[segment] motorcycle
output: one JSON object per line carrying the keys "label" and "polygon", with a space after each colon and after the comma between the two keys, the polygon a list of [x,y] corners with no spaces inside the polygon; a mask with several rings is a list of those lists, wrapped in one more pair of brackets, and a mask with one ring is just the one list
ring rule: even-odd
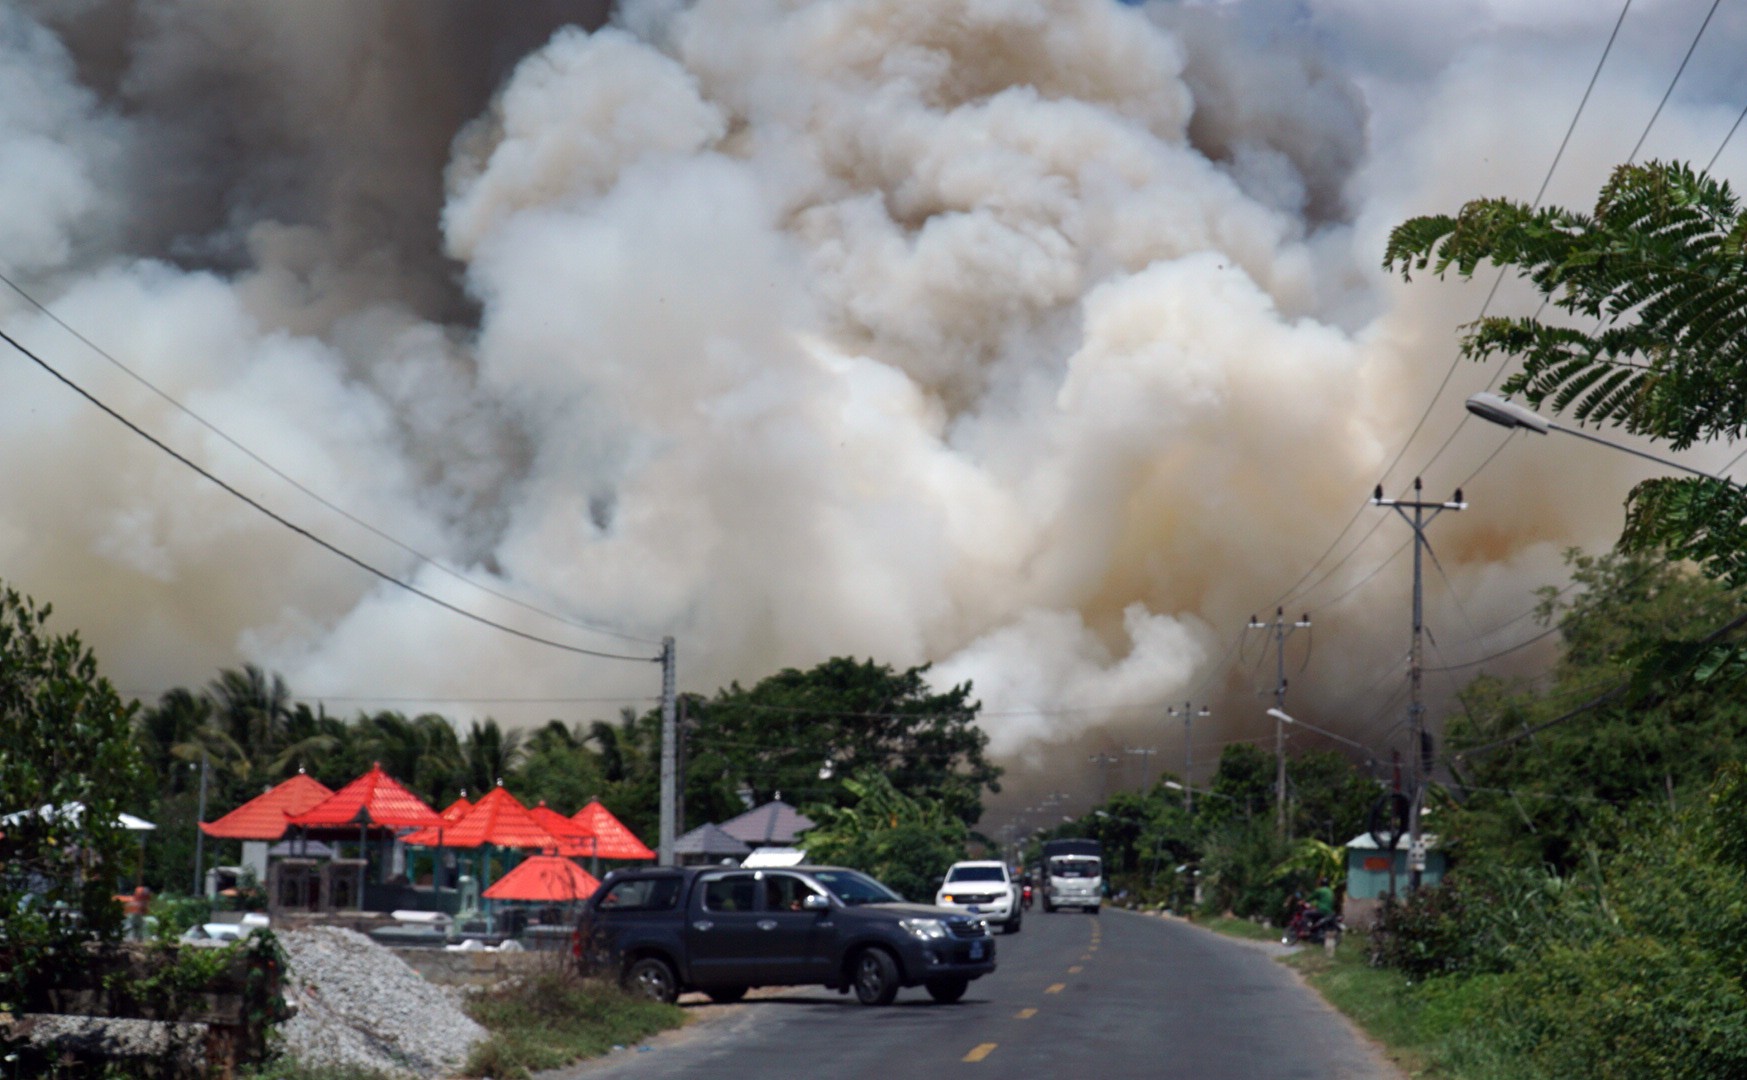
{"label": "motorcycle", "polygon": [[1339,914],[1321,912],[1309,902],[1300,902],[1285,926],[1281,941],[1283,945],[1291,946],[1303,942],[1320,945],[1330,933],[1338,935],[1345,930]]}
{"label": "motorcycle", "polygon": [[1022,885],[1021,892],[1021,905],[1023,910],[1030,910],[1033,902],[1033,887],[1028,883]]}

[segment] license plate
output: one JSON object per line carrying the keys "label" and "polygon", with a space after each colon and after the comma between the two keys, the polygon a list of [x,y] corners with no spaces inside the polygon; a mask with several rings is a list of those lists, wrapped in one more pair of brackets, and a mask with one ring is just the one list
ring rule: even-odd
{"label": "license plate", "polygon": [[970,913],[980,913],[983,909],[977,905],[967,905],[966,910]]}
{"label": "license plate", "polygon": [[969,955],[972,960],[980,960],[984,958],[985,952],[985,944],[980,941],[971,943]]}

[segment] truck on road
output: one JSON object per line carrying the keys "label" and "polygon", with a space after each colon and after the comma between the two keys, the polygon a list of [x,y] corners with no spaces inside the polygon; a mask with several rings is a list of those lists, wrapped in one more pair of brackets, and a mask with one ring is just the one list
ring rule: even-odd
{"label": "truck on road", "polygon": [[986,922],[978,916],[907,902],[871,877],[849,868],[799,866],[782,868],[664,867],[611,872],[585,907],[578,936],[579,957],[617,972],[626,990],[669,1003],[683,990],[700,990],[719,1003],[737,1001],[753,986],[820,985],[855,995],[864,1005],[888,1005],[902,987],[922,986],[939,1003],[961,999],[971,981],[995,970],[995,943]]}
{"label": "truck on road", "polygon": [[1101,843],[1095,839],[1063,838],[1044,841],[1041,849],[1042,896],[1043,909],[1047,914],[1063,907],[1078,907],[1095,915],[1100,912],[1103,895],[1102,860]]}

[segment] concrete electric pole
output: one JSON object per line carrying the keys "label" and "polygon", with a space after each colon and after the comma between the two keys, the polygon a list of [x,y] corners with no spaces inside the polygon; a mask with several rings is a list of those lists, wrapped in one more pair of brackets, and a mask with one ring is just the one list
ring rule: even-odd
{"label": "concrete electric pole", "polygon": [[662,670],[662,691],[661,695],[662,737],[660,768],[658,865],[673,865],[676,815],[677,722],[676,717],[676,653],[674,637],[663,637],[660,659]]}
{"label": "concrete electric pole", "polygon": [[1211,715],[1208,707],[1204,705],[1197,710],[1189,701],[1180,712],[1173,706],[1167,710],[1170,716],[1181,716],[1185,725],[1185,769],[1183,781],[1185,808],[1187,813],[1193,813],[1193,761],[1192,720],[1197,715],[1204,718]]}
{"label": "concrete electric pole", "polygon": [[1150,747],[1129,747],[1124,750],[1126,755],[1143,757],[1143,782],[1141,790],[1143,797],[1150,788],[1150,757],[1157,753],[1157,749]]}
{"label": "concrete electric pole", "polygon": [[1410,658],[1410,677],[1411,693],[1409,717],[1413,741],[1413,783],[1409,799],[1409,892],[1417,892],[1421,885],[1425,856],[1421,825],[1425,789],[1432,767],[1432,741],[1425,727],[1421,689],[1422,679],[1423,589],[1422,556],[1426,547],[1425,528],[1444,510],[1459,511],[1467,507],[1459,488],[1450,502],[1426,502],[1421,500],[1422,480],[1416,477],[1414,481],[1414,500],[1386,499],[1380,484],[1375,488],[1372,505],[1394,508],[1415,531],[1413,568],[1412,635]]}
{"label": "concrete electric pole", "polygon": [[1109,766],[1117,763],[1120,759],[1114,755],[1100,752],[1089,756],[1088,761],[1100,768],[1100,784],[1099,803],[1103,804],[1107,799],[1108,775]]}
{"label": "concrete electric pole", "polygon": [[[1284,673],[1284,646],[1286,638],[1298,629],[1309,629],[1312,624],[1308,613],[1304,614],[1301,620],[1288,624],[1284,618],[1283,608],[1277,608],[1276,617],[1271,624],[1261,622],[1253,615],[1248,625],[1249,629],[1271,630],[1277,659],[1277,678],[1274,693],[1276,710],[1283,711],[1287,680]],[[1284,838],[1287,830],[1286,768],[1284,724],[1276,717],[1276,825],[1279,835]]]}

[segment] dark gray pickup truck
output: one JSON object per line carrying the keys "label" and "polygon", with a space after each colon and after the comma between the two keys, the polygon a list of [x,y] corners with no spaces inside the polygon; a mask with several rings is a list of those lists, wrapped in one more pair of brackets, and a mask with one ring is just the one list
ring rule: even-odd
{"label": "dark gray pickup truck", "polygon": [[866,1005],[889,1005],[901,987],[923,986],[937,1002],[950,1003],[962,998],[971,980],[995,970],[995,942],[981,918],[906,901],[869,876],[844,868],[800,866],[755,870],[726,867],[656,868],[612,872],[586,905],[578,940],[579,952],[597,964],[615,965],[627,990],[670,1003],[683,990],[701,990],[720,1003],[739,1000],[751,986],[819,985],[855,994]]}

